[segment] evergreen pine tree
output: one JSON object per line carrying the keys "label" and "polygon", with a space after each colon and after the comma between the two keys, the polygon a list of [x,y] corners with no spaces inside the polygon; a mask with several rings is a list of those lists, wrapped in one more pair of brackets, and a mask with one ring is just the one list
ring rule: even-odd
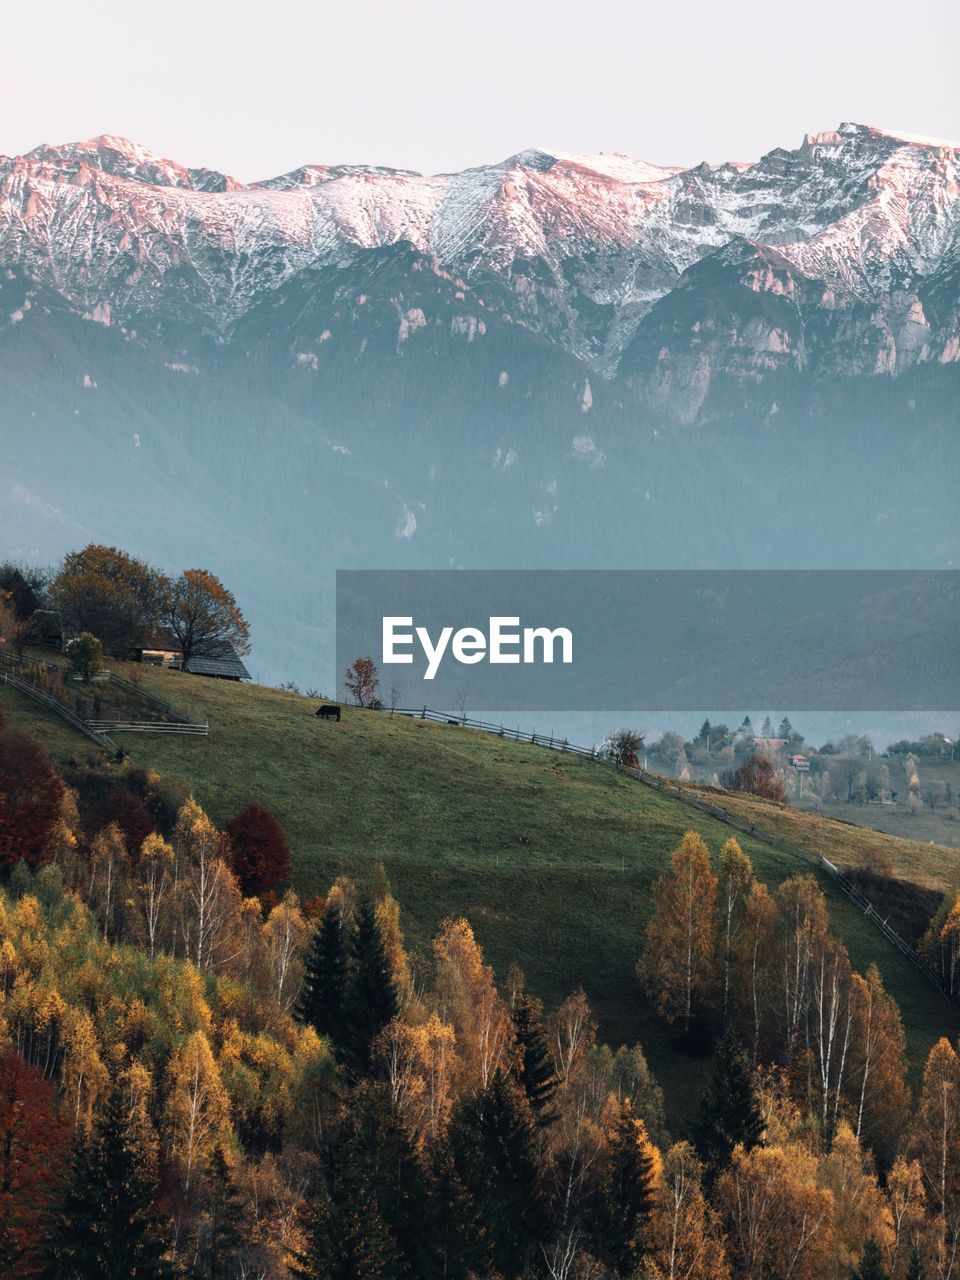
{"label": "evergreen pine tree", "polygon": [[644,1224],[653,1206],[657,1173],[656,1153],[646,1134],[644,1124],[635,1118],[630,1101],[624,1098],[612,1140],[608,1166],[597,1195],[593,1218],[596,1255],[623,1278],[636,1275],[643,1256],[642,1236]]}
{"label": "evergreen pine tree", "polygon": [[914,1246],[911,1252],[904,1278],[904,1280],[925,1280],[925,1276],[922,1255],[918,1246]]}
{"label": "evergreen pine tree", "polygon": [[353,1093],[356,1128],[353,1140],[358,1169],[366,1185],[375,1195],[379,1213],[391,1233],[401,1255],[415,1272],[414,1262],[420,1252],[426,1196],[423,1170],[414,1147],[385,1085],[363,1082]]}
{"label": "evergreen pine tree", "polygon": [[297,1280],[400,1280],[406,1273],[395,1241],[380,1212],[374,1188],[364,1174],[363,1165],[352,1142],[347,1142],[338,1150],[326,1185],[318,1188],[310,1216],[308,1246],[292,1268]]}
{"label": "evergreen pine tree", "polygon": [[164,1247],[153,1207],[154,1189],[141,1157],[131,1146],[121,1093],[115,1089],[91,1134],[80,1138],[76,1145],[73,1166],[60,1220],[51,1246],[50,1280],[164,1280],[172,1274],[163,1257]]}
{"label": "evergreen pine tree", "polygon": [[197,1280],[219,1280],[232,1274],[231,1265],[242,1245],[243,1207],[222,1149],[218,1145],[211,1157],[207,1176],[209,1224],[199,1252],[195,1273]]}
{"label": "evergreen pine tree", "polygon": [[353,942],[353,974],[348,989],[345,1023],[345,1048],[347,1062],[357,1075],[367,1075],[371,1069],[371,1043],[380,1032],[397,1014],[399,1007],[390,964],[387,956],[379,923],[373,903],[366,899],[358,909]]}
{"label": "evergreen pine tree", "polygon": [[748,1150],[757,1145],[762,1137],[763,1123],[756,1088],[754,1068],[734,1037],[728,1032],[719,1043],[714,1075],[702,1098],[694,1126],[695,1144],[707,1167],[708,1174],[715,1177],[727,1164],[735,1146],[740,1143]]}
{"label": "evergreen pine tree", "polygon": [[875,1238],[869,1237],[865,1242],[859,1265],[852,1274],[852,1280],[889,1280],[889,1276],[883,1264],[883,1255],[879,1244]]}
{"label": "evergreen pine tree", "polygon": [[479,1217],[475,1201],[462,1182],[449,1147],[444,1145],[433,1154],[427,1173],[426,1202],[418,1253],[413,1263],[413,1274],[426,1280],[469,1280],[472,1276],[488,1274],[490,1268],[489,1240]]}
{"label": "evergreen pine tree", "polygon": [[524,994],[519,1000],[513,1013],[516,1046],[517,1078],[526,1096],[538,1125],[542,1126],[551,1120],[549,1105],[555,1095],[558,1083],[548,1050],[540,1016],[539,1003]]}
{"label": "evergreen pine tree", "polygon": [[345,1009],[347,989],[347,960],[346,941],[338,912],[328,907],[316,928],[307,957],[301,989],[296,1008],[297,1019],[311,1026],[321,1035],[329,1038],[336,1052],[342,1054],[345,1038]]}
{"label": "evergreen pine tree", "polygon": [[535,1151],[536,1131],[529,1104],[514,1079],[498,1070],[486,1088],[460,1103],[451,1125],[451,1145],[458,1175],[477,1206],[478,1217],[489,1241],[492,1269],[506,1277],[520,1276],[537,1256],[546,1225]]}

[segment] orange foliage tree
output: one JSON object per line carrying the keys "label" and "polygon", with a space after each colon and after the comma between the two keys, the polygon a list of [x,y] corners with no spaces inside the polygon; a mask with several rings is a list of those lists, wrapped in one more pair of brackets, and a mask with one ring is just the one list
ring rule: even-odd
{"label": "orange foliage tree", "polygon": [[690,1027],[697,1002],[703,1000],[712,988],[715,974],[715,911],[717,880],[711,869],[709,851],[703,839],[695,832],[688,831],[672,856],[670,870],[659,877],[653,888],[654,914],[647,928],[646,946],[638,971],[654,1004],[668,1023],[680,1022],[685,1032]]}

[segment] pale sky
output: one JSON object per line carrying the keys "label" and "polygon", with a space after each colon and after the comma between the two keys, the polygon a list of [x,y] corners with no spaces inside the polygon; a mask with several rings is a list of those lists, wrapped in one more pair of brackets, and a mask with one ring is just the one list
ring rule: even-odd
{"label": "pale sky", "polygon": [[753,0],[732,5],[701,0],[651,2],[490,0],[486,3],[273,0],[267,3],[168,0],[162,5],[109,0],[55,0],[43,6],[4,5],[4,68],[0,91],[0,153],[19,154],[38,144],[117,133],[183,163],[218,168],[247,181],[310,163],[375,163],[439,173],[494,161],[531,146],[573,151],[618,151],[666,165],[753,159],[774,146],[798,146],[803,136],[852,120],[893,130],[960,140],[956,55],[960,42],[960,8],[954,0],[809,0],[795,5]]}

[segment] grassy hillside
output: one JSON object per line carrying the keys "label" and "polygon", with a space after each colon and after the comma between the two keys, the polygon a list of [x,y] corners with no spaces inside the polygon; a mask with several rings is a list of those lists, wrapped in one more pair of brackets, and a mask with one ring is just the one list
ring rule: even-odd
{"label": "grassy hillside", "polygon": [[[960,890],[960,851],[925,840],[905,838],[833,816],[787,804],[783,806],[741,793],[724,793],[721,797],[707,789],[695,787],[688,788],[721,804],[731,812],[788,841],[804,845],[841,866],[857,866],[868,850],[878,850],[888,855],[897,876],[932,889],[955,894]],[[882,806],[869,806],[870,811],[883,816]],[[846,810],[867,807],[844,805]]]}
{"label": "grassy hillside", "polygon": [[[408,941],[425,948],[439,920],[449,914],[467,915],[501,977],[512,960],[522,964],[532,988],[552,1003],[582,983],[600,1019],[602,1034],[611,1041],[641,1042],[666,1089],[674,1116],[700,1091],[707,1063],[684,1060],[681,1069],[664,1027],[644,1004],[634,973],[649,912],[649,889],[686,828],[699,830],[715,853],[731,832],[724,824],[597,764],[463,729],[346,708],[339,723],[318,722],[313,702],[297,695],[142,669],[144,686],[211,726],[209,738],[128,735],[123,743],[137,763],[150,765],[187,786],[221,824],[251,799],[262,800],[277,812],[294,846],[295,886],[306,895],[325,889],[341,871],[363,881],[379,860],[385,864],[402,905]],[[877,961],[905,1016],[914,1074],[936,1036],[960,1032],[960,1013],[918,979],[914,970],[825,880],[834,930],[845,938],[855,967]],[[33,726],[55,760],[84,757],[96,748],[0,685],[0,702],[10,718]],[[809,865],[767,843],[745,837],[742,841],[760,877],[772,886]],[[818,829],[815,815],[799,815],[835,860],[845,861],[834,826],[863,840],[869,833],[835,823]]]}

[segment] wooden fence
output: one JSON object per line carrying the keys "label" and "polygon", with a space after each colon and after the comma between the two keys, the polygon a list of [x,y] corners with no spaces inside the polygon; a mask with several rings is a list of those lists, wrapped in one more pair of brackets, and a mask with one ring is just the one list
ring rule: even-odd
{"label": "wooden fence", "polygon": [[208,722],[200,723],[156,721],[145,721],[141,722],[131,721],[93,720],[85,722],[91,728],[100,733],[127,732],[180,734],[202,736],[207,736],[209,729]]}
{"label": "wooden fence", "polygon": [[9,670],[1,670],[0,675],[0,682],[10,686],[55,714],[103,748],[120,757],[126,757],[126,753],[105,733],[97,729],[76,715],[63,704]]}
{"label": "wooden fence", "polygon": [[167,721],[86,719],[77,715],[65,704],[40,690],[26,678],[32,671],[38,674],[52,670],[63,671],[62,664],[46,662],[28,662],[0,651],[0,673],[12,677],[6,682],[58,714],[69,723],[96,740],[107,743],[115,753],[120,749],[108,739],[107,734],[115,732],[167,733],[208,736],[209,724],[185,721],[181,711],[165,701],[145,691],[136,683],[110,670],[104,670],[100,677],[104,683],[115,685],[150,708],[172,718]]}

